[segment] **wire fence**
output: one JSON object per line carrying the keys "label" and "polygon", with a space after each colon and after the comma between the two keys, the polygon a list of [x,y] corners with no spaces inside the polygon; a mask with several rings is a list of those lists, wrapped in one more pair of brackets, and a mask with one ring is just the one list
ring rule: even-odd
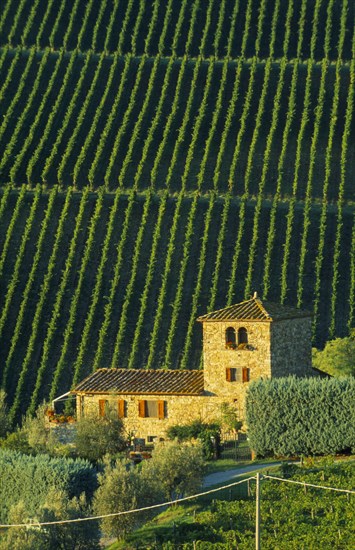
{"label": "wire fence", "polygon": [[[201,497],[222,491],[230,489],[241,484],[248,483],[252,480],[256,480],[258,476],[251,476],[251,477],[216,488],[196,494],[157,504],[139,508],[123,511],[108,514],[92,516],[84,518],[78,518],[63,520],[43,522],[20,523],[14,524],[0,524],[0,529],[30,527],[36,527],[83,522],[98,520],[111,517],[115,517],[123,515],[138,513],[150,510],[162,508],[172,505],[178,504]],[[355,490],[344,489],[308,483],[302,481],[298,481],[267,475],[260,475],[260,479],[268,479],[280,482],[291,483],[299,485],[303,487],[310,487],[349,494],[355,494]]]}

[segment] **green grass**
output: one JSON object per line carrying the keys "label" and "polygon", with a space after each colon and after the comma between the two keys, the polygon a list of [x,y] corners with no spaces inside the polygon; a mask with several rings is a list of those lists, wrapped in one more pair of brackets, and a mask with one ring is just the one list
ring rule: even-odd
{"label": "green grass", "polygon": [[189,504],[185,505],[176,505],[159,514],[156,518],[135,531],[132,535],[121,541],[117,541],[107,546],[107,550],[129,550],[143,547],[145,544],[148,549],[151,544],[153,548],[155,543],[159,539],[163,539],[168,540],[170,534],[177,526],[181,526],[192,523],[195,513],[201,509],[199,505],[194,505]]}

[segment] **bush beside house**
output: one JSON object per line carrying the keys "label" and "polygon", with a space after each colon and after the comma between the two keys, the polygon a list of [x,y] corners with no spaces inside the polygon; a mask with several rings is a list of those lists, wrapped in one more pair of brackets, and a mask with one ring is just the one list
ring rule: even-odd
{"label": "bush beside house", "polygon": [[274,455],[278,456],[331,454],[354,451],[355,447],[355,378],[321,379],[315,378],[298,379],[294,377],[288,377],[279,379],[259,380],[251,384],[247,391],[246,406],[246,415],[250,444],[258,456]]}

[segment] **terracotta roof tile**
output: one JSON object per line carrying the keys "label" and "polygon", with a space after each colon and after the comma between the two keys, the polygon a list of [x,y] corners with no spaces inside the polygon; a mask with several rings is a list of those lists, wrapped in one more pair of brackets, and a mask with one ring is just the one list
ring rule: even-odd
{"label": "terracotta roof tile", "polygon": [[118,369],[111,368],[107,369],[99,369],[82,381],[73,389],[71,393],[108,393],[131,394],[165,394],[200,395],[204,388],[203,371],[191,370],[170,370]]}
{"label": "terracotta roof tile", "polygon": [[254,296],[252,299],[215,311],[199,317],[197,320],[201,322],[210,321],[236,321],[240,320],[265,321],[273,321],[304,317],[311,317],[311,312],[296,308],[275,303],[261,301],[258,297]]}

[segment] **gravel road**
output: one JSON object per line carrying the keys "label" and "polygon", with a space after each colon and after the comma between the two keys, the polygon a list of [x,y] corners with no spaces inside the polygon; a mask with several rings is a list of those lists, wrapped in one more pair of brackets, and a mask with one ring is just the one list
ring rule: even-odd
{"label": "gravel road", "polygon": [[251,473],[258,470],[271,468],[277,466],[281,465],[281,462],[271,462],[269,463],[264,463],[252,464],[229,470],[226,471],[213,473],[208,475],[204,477],[203,487],[208,487],[219,484],[227,482],[231,482],[242,475],[247,473]]}

